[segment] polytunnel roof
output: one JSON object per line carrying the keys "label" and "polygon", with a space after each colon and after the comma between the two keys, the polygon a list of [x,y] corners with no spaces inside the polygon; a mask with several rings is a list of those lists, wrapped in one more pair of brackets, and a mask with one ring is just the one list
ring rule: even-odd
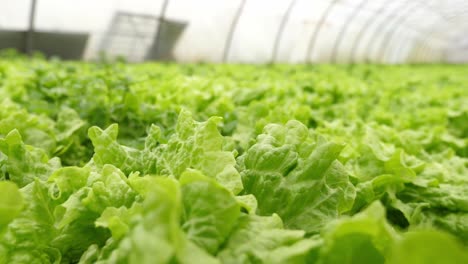
{"label": "polytunnel roof", "polygon": [[[123,55],[131,61],[139,61],[149,59],[174,59],[180,61],[243,62],[248,63],[283,62],[292,63],[323,62],[341,63],[354,62],[400,63],[411,62],[468,62],[468,1],[460,0],[295,0],[123,0],[83,0],[79,1],[65,0],[18,0],[14,1],[0,0],[0,43],[3,31],[27,31],[32,29],[39,32],[80,33],[87,35],[83,55],[87,59],[95,58],[103,51],[112,55]],[[31,13],[33,1],[37,7]]]}

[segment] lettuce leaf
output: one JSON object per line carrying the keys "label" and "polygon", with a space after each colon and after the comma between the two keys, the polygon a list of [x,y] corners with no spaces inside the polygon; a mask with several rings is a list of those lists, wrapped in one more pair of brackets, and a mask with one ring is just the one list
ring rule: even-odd
{"label": "lettuce leaf", "polygon": [[343,146],[331,142],[327,142],[320,138],[316,139],[307,129],[304,125],[296,121],[290,121],[284,126],[272,124],[265,127],[264,132],[257,139],[257,143],[250,148],[240,159],[245,194],[254,194],[258,202],[258,214],[265,215],[278,214],[283,220],[287,228],[304,230],[308,233],[317,233],[325,224],[351,209],[354,200],[355,192],[353,184],[349,181],[348,174],[341,163],[337,159]]}
{"label": "lettuce leaf", "polygon": [[96,165],[113,164],[127,174],[134,172],[140,172],[144,174],[155,174],[179,178],[188,167],[199,170],[206,175],[215,179],[235,194],[239,193],[242,188],[242,184],[239,173],[235,169],[236,162],[233,153],[223,150],[223,138],[220,134],[217,127],[221,119],[216,117],[211,118],[205,122],[197,122],[193,120],[190,113],[186,111],[181,111],[175,131],[166,144],[161,142],[160,131],[157,126],[152,126],[145,142],[145,148],[141,150],[121,145],[117,142],[118,126],[113,124],[104,131],[97,127],[90,128],[89,136],[93,143],[95,150],[93,160]]}

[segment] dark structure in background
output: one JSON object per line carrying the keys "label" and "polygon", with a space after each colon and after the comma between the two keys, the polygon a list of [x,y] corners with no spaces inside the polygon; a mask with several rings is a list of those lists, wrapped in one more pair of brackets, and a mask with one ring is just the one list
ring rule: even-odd
{"label": "dark structure in background", "polygon": [[[165,0],[160,15],[156,16],[123,12],[116,12],[109,27],[100,43],[100,51],[104,56],[115,57],[121,56],[131,61],[154,60],[173,60],[172,50],[186,27],[187,23],[164,18],[170,0]],[[38,0],[31,0],[31,6],[28,23],[28,29],[24,31],[6,30],[0,30],[0,49],[15,49],[21,52],[28,54],[38,51],[42,53],[47,57],[57,56],[63,59],[76,60],[82,59],[84,55],[90,35],[87,33],[81,33],[38,31],[35,30],[35,26],[36,8]]]}
{"label": "dark structure in background", "polygon": [[[15,49],[21,52],[28,53],[39,51],[48,57],[57,56],[63,59],[73,59],[75,60],[82,59],[86,46],[88,40],[89,34],[83,33],[71,33],[49,32],[41,32],[13,31],[0,30],[0,49]],[[26,43],[30,43],[28,48]]]}
{"label": "dark structure in background", "polygon": [[174,60],[173,49],[188,24],[180,21],[171,20],[167,19],[165,20],[161,20],[160,23],[161,23],[157,34],[150,48],[149,48],[145,57],[146,60],[163,60],[165,61]]}
{"label": "dark structure in background", "polygon": [[[328,0],[323,11],[318,17],[311,34],[307,34],[305,57],[302,63],[320,62],[343,63],[370,62],[393,62],[395,53],[403,50],[403,54],[409,62],[434,62],[448,60],[458,62],[467,61],[464,44],[453,35],[438,35],[436,30],[441,24],[451,28],[464,26],[457,22],[458,16],[463,15],[463,10],[458,14],[452,15],[445,10],[438,10],[438,5],[430,4],[417,0],[405,2],[382,1],[381,5],[368,8],[370,0],[356,0],[355,4],[339,0]],[[160,13],[153,15],[124,12],[116,12],[107,30],[92,34],[91,54],[95,54],[96,48],[94,43],[98,43],[97,51],[106,57],[122,57],[130,61],[159,60],[174,60],[173,50],[188,25],[188,21],[179,21],[168,19],[166,15],[171,0],[163,0]],[[29,27],[24,31],[0,30],[0,49],[13,48],[30,55],[34,51],[39,51],[48,56],[56,55],[64,59],[82,59],[91,35],[87,33],[78,33],[43,31],[36,31],[34,23],[36,14],[36,6],[39,0],[32,0],[28,21]],[[229,63],[231,48],[239,22],[244,19],[243,14],[251,1],[247,0],[240,0],[231,20],[222,49],[220,61]],[[291,0],[281,18],[272,45],[272,53],[267,62],[278,62],[281,43],[293,10],[299,8],[296,0]],[[329,33],[324,26],[344,7],[351,10],[340,25],[329,52],[327,47],[323,50],[321,39]],[[435,18],[431,25],[417,27],[411,19],[414,13],[421,10]],[[359,19],[364,10],[371,13],[364,22]],[[351,31],[352,25],[359,22],[361,26],[355,33]],[[455,45],[457,54],[446,48],[450,45]],[[317,59],[313,54],[321,54]],[[349,49],[345,44],[350,43]]]}
{"label": "dark structure in background", "polygon": [[139,14],[123,12],[117,12],[112,19],[110,25],[101,42],[99,50],[107,56],[113,57],[118,56],[124,57],[130,61],[157,60],[174,60],[172,50],[186,27],[186,23],[179,21],[165,19],[161,17]]}
{"label": "dark structure in background", "polygon": [[89,35],[86,33],[71,33],[39,31],[35,31],[35,23],[37,0],[32,0],[28,24],[28,29],[24,31],[0,30],[0,49],[14,49],[31,55],[33,52],[38,51],[48,57],[57,56],[63,59],[75,59],[77,60],[82,58],[85,50]]}

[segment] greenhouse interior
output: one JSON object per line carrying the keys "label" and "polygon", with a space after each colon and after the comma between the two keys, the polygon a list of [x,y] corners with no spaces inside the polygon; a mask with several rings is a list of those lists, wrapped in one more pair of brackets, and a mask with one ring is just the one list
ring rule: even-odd
{"label": "greenhouse interior", "polygon": [[0,0],[0,264],[309,264],[468,264],[468,0],[197,0]]}

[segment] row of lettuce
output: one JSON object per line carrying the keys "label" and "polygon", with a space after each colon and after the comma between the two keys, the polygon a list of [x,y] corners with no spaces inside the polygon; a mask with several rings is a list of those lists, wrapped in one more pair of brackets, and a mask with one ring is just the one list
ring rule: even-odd
{"label": "row of lettuce", "polygon": [[365,66],[288,66],[140,64],[136,65],[51,61],[14,56],[0,60],[0,263],[383,263],[466,263],[468,239],[468,78],[466,66]]}

